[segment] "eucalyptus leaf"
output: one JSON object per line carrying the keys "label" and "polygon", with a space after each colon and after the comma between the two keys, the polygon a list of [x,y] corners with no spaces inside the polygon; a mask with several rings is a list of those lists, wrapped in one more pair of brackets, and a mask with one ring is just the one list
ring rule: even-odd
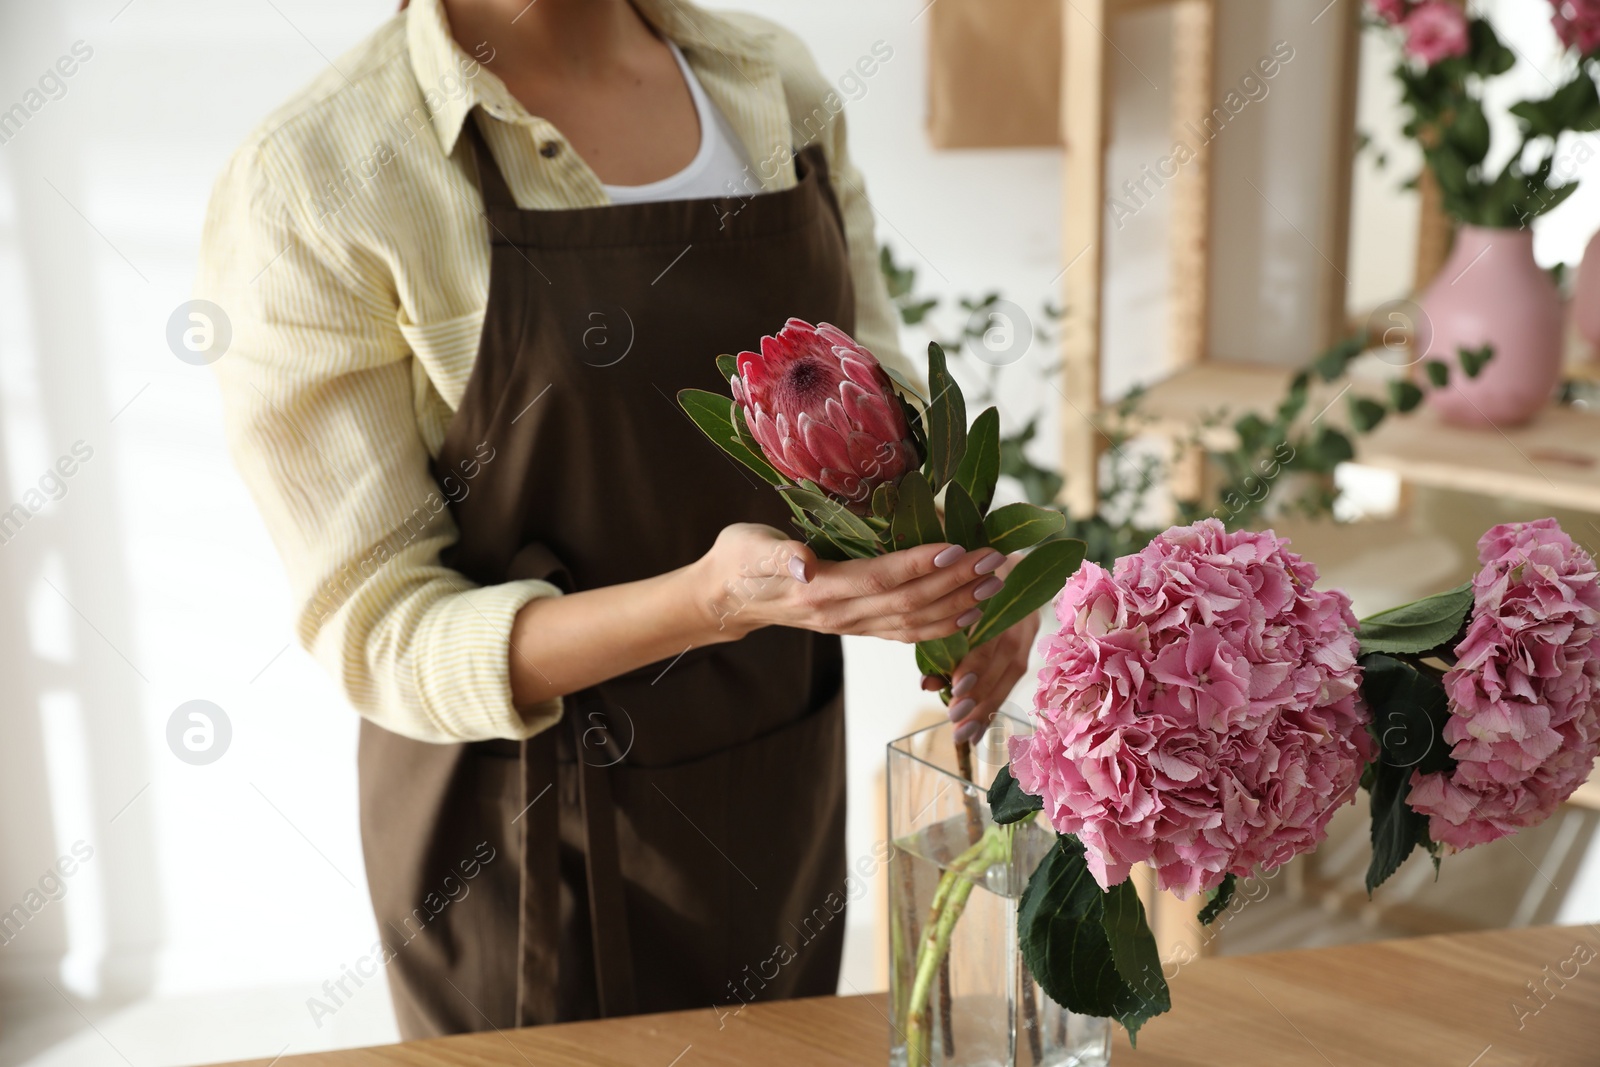
{"label": "eucalyptus leaf", "polygon": [[1417,655],[1427,653],[1451,643],[1462,628],[1473,604],[1473,592],[1470,582],[1446,591],[1372,615],[1360,621],[1357,632],[1362,652]]}
{"label": "eucalyptus leaf", "polygon": [[966,415],[964,398],[959,387],[948,371],[944,350],[936,343],[930,342],[928,352],[930,399],[927,410],[927,477],[934,493],[946,484],[958,468],[966,449]]}
{"label": "eucalyptus leaf", "polygon": [[924,544],[943,542],[945,538],[931,488],[921,472],[913,470],[902,476],[897,487],[898,496],[891,522],[892,547],[897,550],[909,549]]}
{"label": "eucalyptus leaf", "polygon": [[1367,397],[1352,396],[1347,400],[1352,427],[1360,433],[1369,432],[1381,423],[1388,410],[1381,404]]}
{"label": "eucalyptus leaf", "polygon": [[1447,364],[1441,360],[1435,359],[1427,359],[1423,364],[1425,372],[1431,384],[1437,388],[1443,388],[1448,385],[1450,372]]}
{"label": "eucalyptus leaf", "polygon": [[983,519],[983,528],[991,547],[1008,554],[1032,546],[1061,531],[1065,525],[1065,517],[1061,511],[1028,503],[1019,502],[999,507]]}
{"label": "eucalyptus leaf", "polygon": [[1423,396],[1421,389],[1413,382],[1403,379],[1395,379],[1388,383],[1389,396],[1391,404],[1398,413],[1407,413],[1413,410],[1421,403]]}
{"label": "eucalyptus leaf", "polygon": [[954,482],[964,489],[975,504],[980,514],[986,512],[992,500],[1000,469],[1000,435],[998,410],[990,406],[979,414],[968,431],[966,449],[954,475]]}
{"label": "eucalyptus leaf", "polygon": [[1469,379],[1475,379],[1492,357],[1494,350],[1492,345],[1485,344],[1477,348],[1468,348],[1463,346],[1458,349],[1458,357],[1463,371]]}
{"label": "eucalyptus leaf", "polygon": [[945,495],[945,532],[948,540],[969,550],[988,547],[990,542],[986,534],[983,520],[976,505],[958,481],[953,481],[948,485]]}
{"label": "eucalyptus leaf", "polygon": [[1042,544],[1020,560],[1004,581],[1004,585],[996,595],[983,603],[981,617],[969,633],[969,643],[973,648],[998,635],[1051,600],[1061,589],[1082,562],[1087,546],[1082,540],[1062,539]]}
{"label": "eucalyptus leaf", "polygon": [[696,389],[679,390],[677,395],[680,406],[700,430],[726,452],[770,484],[783,487],[788,482],[765,459],[758,451],[753,450],[741,440],[734,422],[734,404],[730,397]]}

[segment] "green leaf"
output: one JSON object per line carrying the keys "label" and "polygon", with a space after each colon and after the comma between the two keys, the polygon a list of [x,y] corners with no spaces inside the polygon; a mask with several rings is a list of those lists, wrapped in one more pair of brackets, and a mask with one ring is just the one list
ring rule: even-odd
{"label": "green leaf", "polygon": [[1352,396],[1347,400],[1352,427],[1359,433],[1369,432],[1381,423],[1388,410],[1381,404],[1365,397]]}
{"label": "green leaf", "polygon": [[1313,368],[1324,381],[1331,381],[1343,375],[1349,363],[1365,349],[1365,337],[1358,335],[1339,341],[1325,351],[1313,364]]}
{"label": "green leaf", "polygon": [[1439,359],[1429,359],[1424,361],[1424,369],[1431,384],[1437,388],[1443,388],[1449,384],[1449,366]]}
{"label": "green leaf", "polygon": [[1154,976],[1163,976],[1159,954],[1153,934],[1148,925],[1141,901],[1131,879],[1126,879],[1105,892],[1102,904],[1102,926],[1105,932],[1118,976],[1131,988],[1139,990]]}
{"label": "green leaf", "polygon": [[840,502],[819,492],[796,486],[780,487],[779,492],[810,515],[817,524],[832,536],[870,544],[877,541],[877,532],[861,518]]}
{"label": "green leaf", "polygon": [[948,637],[917,642],[915,646],[918,665],[924,674],[936,675],[948,679],[969,651],[966,633],[959,631]]}
{"label": "green leaf", "polygon": [[1380,652],[1359,657],[1363,672],[1362,695],[1371,712],[1380,751],[1379,759],[1383,764],[1417,770],[1425,774],[1444,772],[1454,768],[1451,746],[1444,738],[1443,731],[1449,716],[1447,699],[1442,684],[1437,678],[1423,673],[1410,664]]}
{"label": "green leaf", "polygon": [[1364,882],[1369,894],[1395,872],[1418,844],[1428,847],[1428,818],[1413,811],[1406,802],[1409,791],[1412,768],[1398,767],[1380,762],[1374,765],[1373,779],[1370,787],[1372,856]]}
{"label": "green leaf", "polygon": [[945,526],[947,539],[969,550],[988,547],[989,542],[979,510],[959,481],[952,481],[945,491]]}
{"label": "green leaf", "polygon": [[1200,910],[1197,917],[1199,922],[1204,925],[1210,925],[1225,911],[1235,892],[1236,886],[1236,877],[1230,872],[1212,893],[1206,904]]}
{"label": "green leaf", "polygon": [[1362,653],[1423,654],[1450,644],[1462,628],[1473,603],[1473,592],[1470,582],[1450,590],[1378,613],[1359,621],[1358,633]]}
{"label": "green leaf", "polygon": [[969,642],[973,648],[998,635],[1051,600],[1082,562],[1086,548],[1084,541],[1063,539],[1042,544],[1020,560],[1004,581],[1004,585],[996,595],[983,603],[982,615],[969,634]]}
{"label": "green leaf", "polygon": [[740,438],[734,423],[734,404],[730,397],[696,389],[682,389],[677,394],[680,405],[698,428],[727,453],[773,486],[782,486],[788,483],[765,459],[759,452],[751,449]]}
{"label": "green leaf", "polygon": [[1043,803],[1042,798],[1025,792],[1017,782],[1011,771],[1008,763],[1001,767],[988,790],[987,797],[993,821],[999,826],[1021,821],[1042,810]]}
{"label": "green leaf", "polygon": [[716,365],[723,380],[727,381],[737,375],[737,357],[730,354],[721,354],[716,357]]}
{"label": "green leaf", "polygon": [[1395,379],[1388,383],[1389,396],[1391,404],[1397,412],[1404,413],[1410,412],[1420,404],[1423,398],[1423,394],[1420,388],[1410,381],[1402,379]]}
{"label": "green leaf", "polygon": [[997,408],[989,407],[979,414],[968,431],[966,449],[954,475],[954,482],[964,488],[981,514],[986,511],[992,499],[1000,468],[1000,447],[999,416]]}
{"label": "green leaf", "polygon": [[1150,971],[1141,962],[1145,955],[1137,931],[1130,928],[1143,921],[1142,908],[1135,918],[1119,898],[1113,922],[1123,943],[1123,962],[1135,978],[1131,984],[1121,972],[1106,926],[1106,894],[1101,891],[1089,871],[1081,842],[1061,834],[1027,883],[1018,907],[1018,942],[1025,963],[1045,994],[1068,1010],[1082,1014],[1118,1018],[1134,1040],[1142,1023],[1170,1008],[1170,994],[1158,961]]}
{"label": "green leaf", "polygon": [[983,519],[983,528],[992,547],[1007,554],[1039,543],[1064,528],[1066,519],[1060,511],[1020,502],[999,507]]}
{"label": "green leaf", "polygon": [[930,399],[927,411],[927,473],[931,489],[936,492],[945,485],[958,468],[966,449],[966,416],[964,399],[959,387],[948,371],[944,352],[937,343],[930,342],[928,352]]}
{"label": "green leaf", "polygon": [[1469,379],[1475,379],[1492,357],[1494,352],[1493,344],[1485,344],[1475,349],[1470,349],[1463,346],[1458,348],[1458,356],[1463,370]]}
{"label": "green leaf", "polygon": [[921,472],[913,470],[902,476],[897,487],[898,495],[891,523],[892,547],[897,550],[909,549],[924,544],[943,542],[945,538],[939,519],[932,491]]}
{"label": "green leaf", "polygon": [[874,491],[871,502],[871,509],[874,516],[880,519],[890,519],[893,515],[898,496],[896,488],[893,483],[886,482],[879,485]]}

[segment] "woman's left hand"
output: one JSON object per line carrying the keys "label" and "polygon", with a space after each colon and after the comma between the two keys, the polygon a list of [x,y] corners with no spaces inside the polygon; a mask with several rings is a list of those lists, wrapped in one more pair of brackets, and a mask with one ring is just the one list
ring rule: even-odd
{"label": "woman's left hand", "polygon": [[[955,724],[955,741],[973,741],[984,729],[1026,671],[1030,653],[1039,628],[1039,615],[1035,611],[1004,632],[973,650],[958,665],[951,678],[952,698],[948,708],[949,717]],[[933,676],[923,676],[922,686],[925,690],[936,691],[942,688],[942,680]],[[1002,578],[1014,566],[1020,556],[1014,555],[995,573]]]}

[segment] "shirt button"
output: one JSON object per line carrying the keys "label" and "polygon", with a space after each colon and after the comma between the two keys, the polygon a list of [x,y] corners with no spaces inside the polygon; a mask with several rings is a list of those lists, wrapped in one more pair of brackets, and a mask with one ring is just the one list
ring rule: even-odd
{"label": "shirt button", "polygon": [[552,140],[546,140],[539,147],[539,154],[546,159],[552,159],[556,157],[560,150],[560,146],[559,142]]}

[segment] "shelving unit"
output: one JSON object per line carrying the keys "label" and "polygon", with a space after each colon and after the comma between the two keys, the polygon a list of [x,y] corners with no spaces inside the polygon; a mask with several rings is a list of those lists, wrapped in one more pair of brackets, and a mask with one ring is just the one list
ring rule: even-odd
{"label": "shelving unit", "polygon": [[[1122,60],[1109,36],[1115,19],[1129,11],[1165,5],[1173,18],[1171,128],[1176,132],[1206,115],[1213,106],[1218,0],[1068,0],[1062,19],[1063,275],[1061,454],[1067,507],[1077,516],[1091,515],[1098,505],[1098,466],[1117,415],[1103,402],[1101,368],[1105,302],[1106,164],[1112,114],[1111,65]],[[1600,512],[1600,421],[1581,411],[1553,405],[1528,426],[1512,429],[1468,429],[1446,425],[1426,410],[1391,419],[1357,441],[1357,462],[1397,472],[1404,484],[1508,497],[1544,506]],[[1277,367],[1225,361],[1209,350],[1213,195],[1211,148],[1204,145],[1167,185],[1171,197],[1170,278],[1164,378],[1146,391],[1140,405],[1140,426],[1146,434],[1189,434],[1200,420],[1226,412],[1207,441],[1226,448],[1233,417],[1271,409],[1282,397],[1291,372]],[[1362,4],[1331,4],[1322,17],[1338,21],[1340,74],[1330,156],[1337,179],[1327,206],[1320,249],[1331,268],[1323,313],[1311,332],[1314,340],[1327,345],[1351,331],[1344,294],[1350,225]],[[1420,293],[1448,254],[1452,231],[1429,176],[1423,175],[1414,286]],[[1144,874],[1141,889],[1163,956],[1170,959],[1180,942],[1193,950],[1196,904],[1155,893]],[[1318,385],[1307,405],[1307,414],[1340,424],[1346,408],[1336,389]],[[1189,496],[1203,475],[1197,456],[1174,470],[1176,492]],[[1572,801],[1574,808],[1600,808],[1600,783],[1591,780]],[[1591,362],[1585,376],[1600,380],[1600,362]],[[1350,387],[1382,389],[1382,381]],[[1214,943],[1201,937],[1202,955]]]}

